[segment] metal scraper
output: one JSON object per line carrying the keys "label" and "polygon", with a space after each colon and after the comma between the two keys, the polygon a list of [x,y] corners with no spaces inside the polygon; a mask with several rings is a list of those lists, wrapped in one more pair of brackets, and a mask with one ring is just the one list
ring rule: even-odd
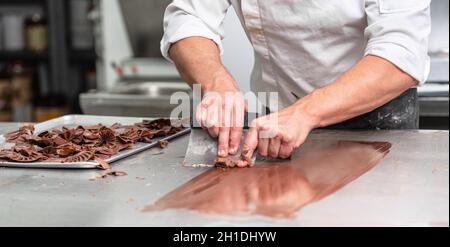
{"label": "metal scraper", "polygon": [[[215,161],[217,157],[217,139],[212,138],[206,131],[200,128],[192,128],[191,130],[189,143],[183,164],[184,166],[195,167],[214,167]],[[239,150],[236,155],[229,156],[230,159],[236,160],[240,159],[241,150]]]}
{"label": "metal scraper", "polygon": [[[215,161],[217,157],[217,139],[211,137],[206,131],[201,128],[195,127],[191,127],[190,139],[183,164],[184,166],[193,167],[214,167]],[[281,162],[286,160],[275,159],[271,158],[261,157],[255,153],[251,160],[253,164],[260,161],[269,162]],[[246,132],[245,130],[242,137],[240,148],[236,154],[228,157],[229,159],[234,160],[240,160],[240,155],[242,150],[242,146]],[[245,122],[244,129],[249,129],[248,128],[248,122],[256,117],[255,113],[245,117]]]}

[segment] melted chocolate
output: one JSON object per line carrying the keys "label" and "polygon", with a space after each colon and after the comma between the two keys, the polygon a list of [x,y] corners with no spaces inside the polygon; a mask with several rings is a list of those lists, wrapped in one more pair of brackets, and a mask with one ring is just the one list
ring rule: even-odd
{"label": "melted chocolate", "polygon": [[313,140],[308,142],[295,152],[291,159],[280,163],[257,163],[252,169],[212,169],[202,174],[166,195],[155,203],[146,207],[143,211],[157,211],[171,208],[188,209],[206,213],[233,215],[256,214],[279,218],[287,218],[294,217],[303,206],[321,199],[333,193],[359,177],[374,167],[389,151],[392,144],[381,142],[364,142]]}
{"label": "melted chocolate", "polygon": [[222,168],[233,168],[238,166],[238,161],[233,159],[229,157],[217,157],[214,163],[215,167]]}

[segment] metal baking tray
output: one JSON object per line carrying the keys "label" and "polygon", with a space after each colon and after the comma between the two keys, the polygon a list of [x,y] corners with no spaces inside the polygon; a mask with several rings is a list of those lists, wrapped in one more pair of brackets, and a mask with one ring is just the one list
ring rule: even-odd
{"label": "metal baking tray", "polygon": [[[89,125],[102,124],[109,127],[115,123],[119,123],[124,125],[128,125],[143,121],[144,120],[152,120],[153,118],[116,117],[85,115],[67,115],[62,117],[54,119],[34,125],[35,129],[35,133],[40,133],[47,130],[55,129],[59,129],[63,127],[75,127],[81,125]],[[0,167],[32,168],[48,168],[71,169],[89,169],[96,168],[100,164],[95,161],[80,162],[74,163],[58,163],[44,162],[22,163],[0,161]],[[153,143],[143,143],[139,142],[134,145],[133,149],[128,150],[124,150],[113,156],[105,160],[106,162],[111,163],[125,158],[153,147],[158,146],[158,141],[162,140],[166,140],[168,141],[186,134],[190,132],[190,127],[173,135],[162,138],[155,138]],[[0,149],[10,148],[12,144],[6,142],[4,135],[0,135]]]}

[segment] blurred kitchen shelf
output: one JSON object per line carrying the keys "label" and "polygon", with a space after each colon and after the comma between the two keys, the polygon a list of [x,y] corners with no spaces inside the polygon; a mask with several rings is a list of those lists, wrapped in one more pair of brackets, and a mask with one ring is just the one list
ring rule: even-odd
{"label": "blurred kitchen shelf", "polygon": [[19,60],[26,62],[46,62],[48,59],[48,53],[35,53],[27,51],[0,51],[0,61],[4,61]]}
{"label": "blurred kitchen shelf", "polygon": [[97,56],[94,50],[71,50],[69,53],[69,57],[72,63],[73,62],[95,62],[97,58]]}
{"label": "blurred kitchen shelf", "polygon": [[46,3],[46,0],[1,0],[0,3],[0,5],[10,5],[8,6],[15,5],[41,5]]}
{"label": "blurred kitchen shelf", "polygon": [[42,10],[42,14],[46,16],[48,21],[48,34],[49,50],[44,54],[36,54],[31,52],[21,51],[13,52],[0,50],[0,64],[10,61],[20,60],[29,65],[46,64],[48,69],[48,90],[53,93],[63,95],[67,100],[71,113],[78,113],[77,106],[78,94],[80,90],[85,90],[87,86],[86,74],[94,68],[97,57],[93,49],[79,50],[71,49],[70,45],[73,38],[71,33],[70,18],[71,10],[69,5],[71,1],[89,1],[93,3],[98,3],[98,1],[88,0],[0,0],[0,16],[5,13],[1,11],[29,11],[30,7],[34,11],[36,6]]}

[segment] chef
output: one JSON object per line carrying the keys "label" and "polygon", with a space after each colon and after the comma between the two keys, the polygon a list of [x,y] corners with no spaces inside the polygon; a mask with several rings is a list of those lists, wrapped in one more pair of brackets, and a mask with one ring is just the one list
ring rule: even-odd
{"label": "chef", "polygon": [[[183,0],[175,0],[167,7],[164,23],[165,33],[161,43],[162,55],[175,63],[182,77],[190,84],[200,84],[204,95],[213,92],[223,97],[204,97],[197,107],[196,119],[212,136],[218,138],[218,155],[225,157],[238,151],[243,130],[242,125],[246,108],[246,104],[236,82],[221,62],[222,45],[221,41],[224,37],[223,21],[229,8],[233,6],[254,49],[255,63],[251,79],[251,87],[253,92],[279,92],[279,102],[270,102],[265,106],[272,112],[253,121],[243,143],[244,154],[250,158],[256,150],[263,156],[286,158],[303,143],[313,129],[320,128],[343,129],[418,129],[417,86],[425,82],[429,73],[428,40],[431,29],[430,0]],[[222,112],[218,118],[216,112]]]}

